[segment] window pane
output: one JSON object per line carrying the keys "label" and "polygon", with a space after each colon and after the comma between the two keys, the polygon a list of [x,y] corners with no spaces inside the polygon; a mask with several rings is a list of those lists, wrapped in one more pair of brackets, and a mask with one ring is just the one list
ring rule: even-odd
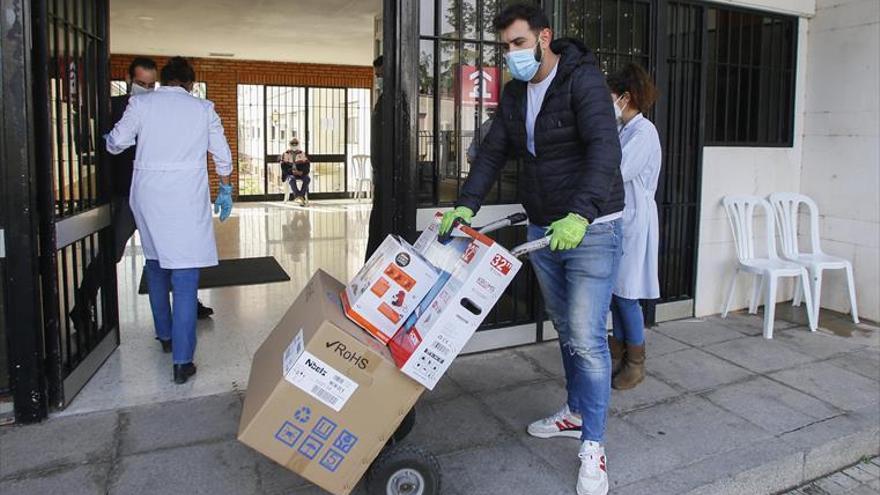
{"label": "window pane", "polygon": [[420,0],[420,34],[424,36],[433,36],[435,31],[434,26],[434,0]]}
{"label": "window pane", "polygon": [[459,58],[457,42],[440,42],[440,57],[438,95],[440,108],[439,115],[439,127],[436,131],[436,145],[438,149],[438,194],[440,203],[452,203],[458,198],[458,175],[456,149],[457,151],[455,84]]}
{"label": "window pane", "polygon": [[419,69],[418,137],[418,151],[419,183],[418,187],[419,203],[423,205],[434,204],[434,101],[435,87],[434,41],[422,40],[420,44]]}
{"label": "window pane", "polygon": [[439,14],[441,18],[440,35],[445,37],[458,38],[459,34],[460,18],[459,0],[440,0],[440,10]]}

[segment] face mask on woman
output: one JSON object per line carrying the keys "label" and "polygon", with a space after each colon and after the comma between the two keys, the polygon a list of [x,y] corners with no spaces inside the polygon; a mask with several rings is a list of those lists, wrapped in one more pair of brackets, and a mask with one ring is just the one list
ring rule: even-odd
{"label": "face mask on woman", "polygon": [[539,68],[542,55],[540,41],[534,49],[524,49],[512,51],[505,54],[505,59],[509,70],[513,78],[522,81],[527,82],[533,79]]}
{"label": "face mask on woman", "polygon": [[621,95],[616,99],[614,100],[613,105],[616,119],[619,125],[623,125],[623,110],[626,108],[627,104],[624,104],[623,108],[618,107],[618,102],[624,97]]}

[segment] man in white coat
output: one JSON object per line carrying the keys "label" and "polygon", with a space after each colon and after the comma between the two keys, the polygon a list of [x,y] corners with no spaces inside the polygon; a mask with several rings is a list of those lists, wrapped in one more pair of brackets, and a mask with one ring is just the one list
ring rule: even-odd
{"label": "man in white coat", "polygon": [[[217,265],[218,261],[212,220],[207,165],[207,152],[213,156],[220,182],[215,211],[221,210],[221,222],[228,218],[232,207],[230,176],[232,170],[231,153],[220,120],[211,102],[190,95],[195,77],[194,70],[186,59],[174,56],[161,70],[162,86],[153,92],[132,97],[122,118],[107,136],[107,151],[116,155],[137,143],[130,203],[141,239],[146,262],[145,268],[156,335],[165,347],[173,347],[173,380],[182,384],[197,371],[193,361],[196,344],[196,298],[200,268]],[[169,298],[169,289],[173,294],[173,310]]]}

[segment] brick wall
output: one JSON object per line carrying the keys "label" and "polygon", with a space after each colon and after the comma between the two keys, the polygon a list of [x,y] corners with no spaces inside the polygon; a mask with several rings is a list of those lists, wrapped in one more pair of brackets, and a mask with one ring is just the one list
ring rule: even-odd
{"label": "brick wall", "polygon": [[[216,110],[223,124],[226,136],[232,152],[233,162],[232,183],[238,185],[237,123],[237,84],[257,84],[291,86],[338,87],[357,88],[371,88],[373,81],[373,67],[258,61],[190,58],[196,73],[196,81],[206,82],[208,99],[214,102]],[[113,54],[110,59],[111,71],[111,78],[116,80],[125,79],[129,64],[136,55],[122,54]],[[218,181],[213,165],[209,165],[209,174],[213,195],[216,191]],[[169,57],[163,56],[150,56],[161,69]]]}

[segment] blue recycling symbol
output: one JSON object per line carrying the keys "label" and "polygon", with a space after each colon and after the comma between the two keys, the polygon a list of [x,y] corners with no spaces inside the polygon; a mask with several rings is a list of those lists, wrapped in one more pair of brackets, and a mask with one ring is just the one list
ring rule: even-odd
{"label": "blue recycling symbol", "polygon": [[311,411],[309,407],[303,406],[296,410],[294,414],[294,419],[296,419],[299,423],[303,424],[307,423],[310,419],[311,415]]}

